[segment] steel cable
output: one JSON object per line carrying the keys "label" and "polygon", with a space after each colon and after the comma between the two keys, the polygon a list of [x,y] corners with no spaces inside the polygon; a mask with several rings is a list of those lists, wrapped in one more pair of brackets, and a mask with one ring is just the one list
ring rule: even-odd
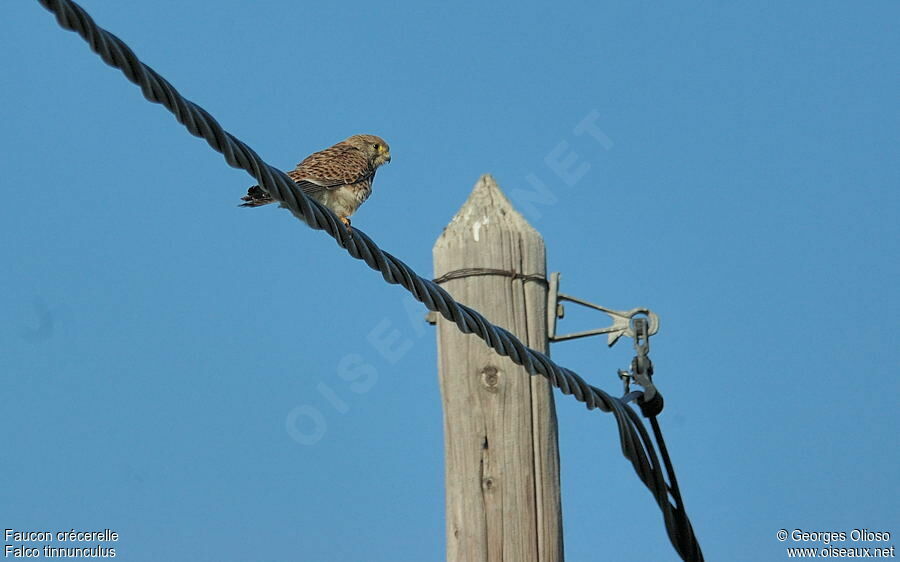
{"label": "steel cable", "polygon": [[508,331],[491,323],[475,310],[457,302],[437,284],[418,275],[402,261],[382,250],[366,235],[355,228],[346,228],[331,211],[305,195],[286,174],[264,162],[252,149],[223,129],[213,117],[202,108],[181,96],[171,84],[149,67],[142,63],[128,46],[114,35],[99,27],[82,8],[70,0],[38,0],[45,8],[54,13],[60,26],[78,33],[106,63],[121,70],[127,79],[140,87],[145,99],[165,106],[192,135],[203,138],[213,149],[222,154],[229,165],[245,170],[275,199],[312,228],[325,231],[354,258],[362,260],[371,268],[380,272],[387,283],[401,285],[430,310],[435,311],[456,324],[462,332],[476,334],[499,354],[524,367],[530,375],[540,374],[564,394],[573,396],[589,408],[612,413],[618,425],[621,449],[643,483],[655,497],[663,515],[670,541],[684,560],[703,560],[699,545],[678,499],[676,507],[669,500],[669,491],[652,441],[634,411],[622,401],[587,383],[577,373],[556,364],[544,354],[529,348]]}

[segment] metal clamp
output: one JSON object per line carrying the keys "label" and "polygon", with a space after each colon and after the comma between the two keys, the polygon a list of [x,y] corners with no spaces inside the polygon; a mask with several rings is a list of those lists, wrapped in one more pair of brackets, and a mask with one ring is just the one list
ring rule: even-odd
{"label": "metal clamp", "polygon": [[664,406],[664,401],[662,396],[658,391],[652,381],[654,369],[648,354],[650,349],[649,340],[648,322],[643,318],[639,318],[634,321],[637,334],[634,342],[634,346],[636,354],[632,361],[630,371],[618,370],[618,374],[624,385],[624,397],[628,396],[630,392],[630,384],[634,382],[643,388],[643,394],[638,403],[643,414],[647,417],[654,417],[660,414]]}
{"label": "metal clamp", "polygon": [[[549,341],[558,342],[604,334],[608,334],[608,346],[612,347],[623,335],[635,339],[636,331],[634,321],[638,318],[645,317],[648,325],[648,336],[656,334],[659,329],[659,317],[647,308],[636,308],[626,311],[617,311],[570,296],[559,292],[560,273],[556,272],[550,274],[548,300],[548,316],[547,320]],[[561,335],[556,334],[557,319],[565,317],[562,302],[570,302],[605,313],[612,318],[613,324],[609,327]]]}

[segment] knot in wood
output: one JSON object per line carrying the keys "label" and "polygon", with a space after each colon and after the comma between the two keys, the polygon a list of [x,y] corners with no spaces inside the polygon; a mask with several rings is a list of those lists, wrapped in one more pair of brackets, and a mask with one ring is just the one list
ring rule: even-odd
{"label": "knot in wood", "polygon": [[497,392],[499,383],[499,372],[497,368],[493,366],[485,366],[481,372],[483,384],[489,392]]}

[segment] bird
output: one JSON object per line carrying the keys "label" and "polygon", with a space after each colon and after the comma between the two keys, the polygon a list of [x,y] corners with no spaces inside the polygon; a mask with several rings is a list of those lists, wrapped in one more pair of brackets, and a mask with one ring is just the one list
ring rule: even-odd
{"label": "bird", "polygon": [[[356,134],[328,148],[312,154],[299,163],[295,169],[286,173],[304,193],[334,212],[345,226],[350,227],[350,217],[370,195],[376,171],[382,165],[391,161],[390,147],[380,136],[367,134]],[[248,189],[247,195],[243,196],[241,207],[259,207],[274,202],[273,198],[256,184]]]}

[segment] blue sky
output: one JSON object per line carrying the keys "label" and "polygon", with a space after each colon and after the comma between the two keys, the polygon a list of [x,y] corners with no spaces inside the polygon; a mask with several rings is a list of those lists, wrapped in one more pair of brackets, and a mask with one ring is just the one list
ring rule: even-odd
{"label": "blue sky", "polygon": [[[84,1],[81,5],[168,80],[274,165],[290,169],[305,155],[358,132],[377,133],[391,142],[393,157],[353,224],[424,275],[431,273],[431,247],[481,174],[490,172],[546,239],[549,270],[563,272],[563,291],[614,308],[651,307],[663,320],[650,352],[667,408],[660,418],[697,535],[709,560],[783,560],[778,529],[900,531],[897,507],[898,341],[900,81],[897,3],[729,4],[520,3],[517,8],[473,2],[141,2]],[[0,527],[22,529],[113,529],[121,534],[116,551],[127,560],[441,560],[444,555],[443,442],[434,335],[405,294],[281,209],[237,209],[238,198],[253,181],[179,126],[35,2],[7,2],[0,18],[0,150],[5,200],[0,209],[0,427]],[[656,506],[620,453],[613,418],[558,395],[566,553],[569,560],[593,560],[598,549],[612,560],[675,560]],[[633,353],[627,340],[608,351],[601,339],[554,345],[553,358],[613,393]],[[315,410],[325,423],[320,440],[304,445],[287,429],[292,412]],[[572,151],[590,168],[570,186],[548,164],[556,150]],[[412,345],[400,358],[381,354],[371,335],[394,328]],[[346,357],[370,367],[374,383],[362,389],[339,377]],[[570,332],[605,325],[605,318],[573,313],[559,327]],[[590,115],[606,141],[574,131]],[[532,178],[548,189],[536,204]]]}

